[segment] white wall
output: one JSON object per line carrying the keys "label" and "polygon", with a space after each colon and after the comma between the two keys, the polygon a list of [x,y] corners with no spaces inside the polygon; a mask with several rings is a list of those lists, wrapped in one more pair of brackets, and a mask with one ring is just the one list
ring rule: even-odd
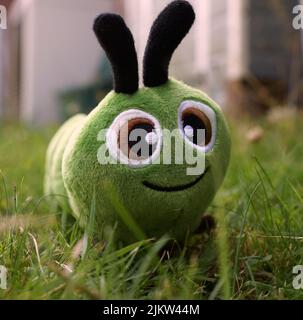
{"label": "white wall", "polygon": [[[92,31],[92,22],[99,12],[110,11],[117,11],[117,0],[19,0],[19,10],[15,10],[14,15],[17,22],[22,24],[22,42],[21,57],[22,63],[21,78],[21,118],[29,122],[44,123],[58,120],[58,109],[57,96],[58,92],[69,87],[84,85],[92,81],[97,69],[101,54],[101,50]],[[170,75],[188,83],[199,86],[221,103],[224,103],[224,85],[227,78],[238,78],[245,70],[245,60],[243,55],[245,51],[245,7],[243,3],[247,0],[189,0],[195,8],[196,14],[196,21],[190,33],[186,37],[174,54],[171,64]],[[142,82],[142,61],[147,39],[152,23],[159,13],[171,0],[124,0],[125,12],[125,19],[133,33],[138,54],[140,77]],[[212,14],[214,6],[221,8],[226,8],[219,20]],[[217,72],[217,62],[223,63],[224,67]],[[216,51],[221,48],[225,47],[221,53]]]}
{"label": "white wall", "polygon": [[24,0],[26,4],[25,9],[19,13],[18,19],[21,24],[21,59],[22,63],[21,78],[21,118],[26,121],[39,124],[52,122],[58,120],[58,109],[57,96],[59,92],[70,87],[85,85],[94,79],[101,56],[101,49],[93,33],[92,28],[94,19],[100,12],[111,11],[115,1],[111,0],[62,0],[58,1],[50,0]]}
{"label": "white wall", "polygon": [[[170,75],[184,81],[200,87],[205,90],[220,103],[224,104],[225,100],[225,84],[228,79],[236,79],[240,77],[245,73],[246,63],[246,28],[245,24],[246,14],[245,10],[246,0],[189,0],[195,9],[196,19],[194,26],[173,55],[170,68]],[[140,68],[142,64],[142,60],[149,31],[152,23],[159,13],[170,1],[168,0],[125,0],[126,12],[126,20],[130,27],[134,35],[139,58]],[[142,69],[140,69],[140,78],[142,74]]]}
{"label": "white wall", "polygon": [[[207,20],[204,19],[206,9],[210,0],[188,0],[194,6],[196,13],[196,21],[191,31],[182,42],[174,54],[171,62],[170,71],[170,75],[184,81],[190,80],[196,76],[196,73],[203,73],[207,67],[208,60],[207,55],[207,32]],[[140,73],[140,77],[142,81],[142,62],[146,44],[152,23],[158,15],[171,0],[124,0],[125,10],[125,19],[131,30],[134,36],[138,56]]]}
{"label": "white wall", "polygon": [[228,2],[227,22],[228,30],[228,37],[227,76],[230,80],[234,80],[244,76],[248,71],[247,58],[248,60],[248,40],[247,19],[249,18],[248,5],[248,0],[227,0]]}

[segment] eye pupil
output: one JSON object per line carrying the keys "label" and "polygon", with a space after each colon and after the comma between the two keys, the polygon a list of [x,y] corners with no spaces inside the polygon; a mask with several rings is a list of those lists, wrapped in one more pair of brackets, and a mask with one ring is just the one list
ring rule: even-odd
{"label": "eye pupil", "polygon": [[206,130],[205,125],[203,121],[200,118],[193,114],[189,114],[184,117],[183,122],[184,133],[194,144],[199,145],[203,143],[201,137],[203,133],[203,132],[199,130]]}
{"label": "eye pupil", "polygon": [[183,129],[185,135],[190,141],[196,145],[203,146],[207,145],[211,140],[212,130],[210,121],[206,115],[201,111],[195,108],[187,108],[182,115]]}
{"label": "eye pupil", "polygon": [[155,151],[157,147],[158,137],[155,131],[155,127],[154,123],[150,120],[145,118],[135,118],[128,121],[120,130],[118,142],[119,146],[122,151],[129,159],[138,160],[143,160],[148,158],[152,156]]}

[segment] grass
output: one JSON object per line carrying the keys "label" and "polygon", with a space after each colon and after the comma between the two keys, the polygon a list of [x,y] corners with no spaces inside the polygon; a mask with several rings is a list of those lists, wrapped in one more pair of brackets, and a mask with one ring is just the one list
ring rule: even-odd
{"label": "grass", "polygon": [[135,298],[158,299],[303,299],[303,291],[293,289],[293,266],[303,264],[303,143],[303,116],[281,118],[270,122],[265,119],[258,121],[265,133],[258,143],[249,143],[245,136],[248,130],[257,124],[251,120],[231,121],[233,148],[231,165],[225,181],[208,212],[217,218],[217,228],[212,231],[190,237],[186,245],[175,256],[164,249],[168,239],[164,237],[157,241],[143,240],[125,247],[116,247],[112,240],[105,244],[94,240],[89,230],[83,231],[76,225],[65,227],[61,225],[60,212],[54,212],[47,204],[46,198],[43,194],[43,178],[45,149],[55,129],[32,129],[14,125],[4,125],[0,129],[0,265],[6,266],[8,273],[8,289],[0,291],[0,299],[131,299]]}

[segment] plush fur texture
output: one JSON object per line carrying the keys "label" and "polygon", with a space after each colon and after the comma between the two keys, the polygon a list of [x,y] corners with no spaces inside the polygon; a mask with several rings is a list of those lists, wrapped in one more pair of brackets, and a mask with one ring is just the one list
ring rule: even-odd
{"label": "plush fur texture", "polygon": [[47,153],[47,157],[45,175],[44,188],[45,192],[51,199],[56,198],[57,202],[51,201],[51,203],[58,203],[61,208],[66,211],[70,211],[69,208],[70,208],[68,198],[64,184],[62,174],[62,160],[65,149],[70,140],[72,133],[80,127],[84,121],[87,115],[80,114],[73,117],[67,121],[58,131],[53,138],[48,148]]}
{"label": "plush fur texture", "polygon": [[144,67],[144,73],[143,77],[144,85],[148,87],[153,87],[161,85],[167,82],[168,78],[168,70],[170,61],[173,53],[190,29],[195,19],[195,14],[191,5],[186,1],[174,1],[169,4],[161,13],[155,21],[151,29],[145,52],[143,65]]}
{"label": "plush fur texture", "polygon": [[[114,206],[111,202],[109,193],[114,190],[124,206],[148,237],[158,237],[167,233],[181,241],[188,231],[192,232],[198,227],[204,211],[209,205],[222,182],[228,166],[230,150],[230,140],[227,126],[220,108],[207,95],[180,82],[171,79],[164,85],[154,88],[142,88],[131,96],[111,92],[87,118],[78,121],[74,120],[78,127],[76,131],[74,124],[67,125],[61,134],[69,137],[62,157],[57,158],[57,163],[53,163],[52,152],[48,153],[48,163],[51,163],[58,175],[47,177],[49,187],[45,190],[50,190],[54,193],[62,193],[61,177],[64,183],[73,215],[80,220],[82,226],[86,225],[92,204],[96,209],[96,218],[95,231],[96,235],[102,237],[102,231],[106,225],[114,226],[118,222],[117,237],[126,242],[136,239],[119,217]],[[183,100],[191,100],[203,102],[212,108],[216,114],[217,120],[217,130],[216,141],[212,151],[206,154],[206,167],[210,168],[201,181],[192,187],[183,191],[169,192],[154,191],[144,186],[142,182],[146,180],[153,183],[165,186],[171,186],[193,182],[196,177],[186,175],[187,165],[151,165],[134,169],[122,164],[110,165],[100,165],[97,159],[97,153],[102,143],[96,139],[100,131],[110,126],[114,118],[122,112],[135,107],[149,113],[158,119],[162,127],[172,130],[178,127],[178,108]],[[54,149],[53,144],[59,144],[55,149],[61,149],[62,144],[58,135],[51,144],[49,149]]]}
{"label": "plush fur texture", "polygon": [[[95,236],[103,238],[106,227],[116,227],[116,238],[125,242],[130,242],[138,239],[138,233],[133,231],[126,222],[125,213],[148,237],[159,237],[167,233],[181,242],[188,233],[198,228],[205,210],[211,202],[222,182],[228,166],[230,154],[230,135],[222,112],[219,106],[204,93],[173,79],[167,79],[167,69],[172,52],[182,39],[190,27],[194,18],[192,7],[185,1],[176,1],[167,7],[154,24],[145,59],[145,87],[135,90],[135,61],[132,37],[121,19],[111,15],[100,16],[95,24],[95,30],[101,43],[105,48],[112,62],[115,75],[115,91],[110,92],[88,116],[77,116],[68,121],[58,132],[51,142],[47,155],[45,189],[47,194],[59,194],[58,204],[66,210],[70,211],[83,227],[87,225],[91,211],[95,216]],[[134,109],[143,111],[157,119],[162,129],[175,130],[180,122],[178,111],[182,102],[189,100],[199,102],[208,106],[214,111],[216,120],[216,137],[214,145],[207,153],[195,148],[190,143],[185,143],[185,154],[195,152],[197,157],[206,159],[206,172],[194,183],[198,177],[187,174],[188,164],[149,164],[143,167],[132,167],[121,163],[113,164],[101,164],[98,160],[100,149],[106,142],[100,140],[100,131],[109,128],[118,115],[128,110]],[[113,44],[113,37],[120,33],[122,44]],[[178,130],[177,141],[185,141],[182,132]],[[163,148],[157,156],[161,162],[163,158]],[[188,189],[180,190],[179,185],[188,185]],[[161,191],[149,187],[156,185],[161,187]],[[171,149],[174,160],[175,149],[173,143]],[[102,157],[112,157],[105,153]],[[131,66],[126,64],[132,59]],[[126,80],[130,82],[129,88]]]}
{"label": "plush fur texture", "polygon": [[126,93],[131,94],[138,90],[138,66],[137,55],[135,49],[133,37],[121,16],[114,14],[110,14],[102,14],[96,18],[93,29],[101,45],[105,51],[112,65],[114,76],[114,90],[118,93]]}

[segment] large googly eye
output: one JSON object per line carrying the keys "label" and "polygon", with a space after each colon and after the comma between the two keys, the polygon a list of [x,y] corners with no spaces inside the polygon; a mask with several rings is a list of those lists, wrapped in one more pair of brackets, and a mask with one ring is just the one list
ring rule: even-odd
{"label": "large googly eye", "polygon": [[122,163],[135,167],[136,166],[143,166],[149,164],[160,154],[162,139],[162,132],[158,120],[149,114],[140,110],[132,109],[119,114],[113,122],[107,133],[107,146],[111,155]]}
{"label": "large googly eye", "polygon": [[216,132],[216,115],[214,111],[208,106],[200,102],[192,101],[188,100],[182,102],[179,109],[179,129],[185,140],[196,148],[204,152],[208,152],[212,149],[215,142]]}

